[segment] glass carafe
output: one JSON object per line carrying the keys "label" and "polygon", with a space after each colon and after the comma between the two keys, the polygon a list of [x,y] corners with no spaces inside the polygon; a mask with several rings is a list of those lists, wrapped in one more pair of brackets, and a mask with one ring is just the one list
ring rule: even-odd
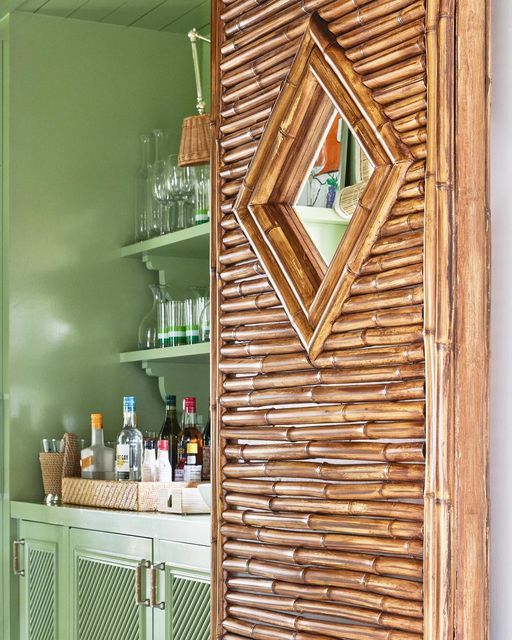
{"label": "glass carafe", "polygon": [[165,165],[169,150],[169,132],[157,128],[153,133],[155,145],[155,158],[150,172],[149,179],[152,196],[155,204],[151,218],[150,231],[150,236],[155,237],[166,233],[170,230],[169,211],[169,203],[165,197]]}
{"label": "glass carafe", "polygon": [[166,285],[153,285],[149,285],[153,298],[153,303],[150,311],[142,320],[139,326],[138,335],[138,349],[151,349],[165,346],[166,340],[166,333],[168,324],[167,313],[167,306],[168,294]]}
{"label": "glass carafe", "polygon": [[136,177],[136,206],[135,229],[135,241],[141,241],[150,237],[149,227],[152,210],[152,202],[153,198],[149,185],[149,181],[151,162],[151,145],[152,141],[151,136],[147,134],[140,135],[142,163]]}

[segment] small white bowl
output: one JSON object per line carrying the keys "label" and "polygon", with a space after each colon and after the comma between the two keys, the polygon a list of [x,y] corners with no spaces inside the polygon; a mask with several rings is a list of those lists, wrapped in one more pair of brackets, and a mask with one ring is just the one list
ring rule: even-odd
{"label": "small white bowl", "polygon": [[211,508],[212,504],[212,487],[211,483],[198,484],[198,489],[202,498],[207,505]]}

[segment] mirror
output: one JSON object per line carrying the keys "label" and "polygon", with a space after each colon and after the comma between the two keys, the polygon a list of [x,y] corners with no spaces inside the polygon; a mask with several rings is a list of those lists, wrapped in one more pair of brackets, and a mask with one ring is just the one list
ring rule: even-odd
{"label": "mirror", "polygon": [[326,264],[329,265],[341,241],[373,170],[373,167],[358,141],[337,111],[328,124],[317,154],[295,205],[295,209],[307,232]]}

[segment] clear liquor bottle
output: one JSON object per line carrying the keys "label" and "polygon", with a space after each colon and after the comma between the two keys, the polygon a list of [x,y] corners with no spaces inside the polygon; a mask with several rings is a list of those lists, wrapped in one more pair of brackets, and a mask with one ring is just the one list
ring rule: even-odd
{"label": "clear liquor bottle", "polygon": [[177,456],[178,440],[181,429],[177,418],[176,401],[176,395],[166,395],[166,404],[165,417],[160,431],[159,440],[169,440],[169,461],[173,470],[173,477],[177,464]]}
{"label": "clear liquor bottle", "polygon": [[123,427],[117,438],[116,457],[116,480],[123,481],[129,480],[136,481],[141,481],[142,458],[143,446],[143,435],[137,428],[137,423],[135,397],[131,396],[123,397]]}
{"label": "clear liquor bottle", "polygon": [[104,445],[103,426],[103,421],[102,414],[94,412],[91,416],[91,446],[86,448],[81,451],[81,477],[87,479],[114,480],[114,467],[115,453],[113,449]]}

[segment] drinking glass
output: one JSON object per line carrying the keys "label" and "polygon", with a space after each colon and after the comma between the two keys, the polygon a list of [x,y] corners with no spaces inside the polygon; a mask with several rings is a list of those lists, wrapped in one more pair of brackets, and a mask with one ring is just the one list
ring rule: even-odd
{"label": "drinking glass", "polygon": [[199,323],[200,337],[200,342],[210,342],[210,302],[208,299],[203,309],[200,316]]}
{"label": "drinking glass", "polygon": [[193,168],[194,180],[194,224],[201,224],[209,221],[210,217],[210,169],[209,165],[201,165]]}
{"label": "drinking glass", "polygon": [[177,204],[177,216],[176,229],[183,229],[188,226],[186,212],[186,205],[191,203],[194,189],[194,185],[191,167],[180,167],[175,165],[171,167],[169,178],[169,186],[173,199]]}
{"label": "drinking glass", "polygon": [[168,302],[169,324],[168,339],[171,346],[178,346],[186,344],[186,334],[183,302],[179,300],[171,300]]}
{"label": "drinking glass", "polygon": [[169,207],[171,200],[170,195],[167,190],[167,176],[169,157],[169,132],[157,129],[153,131],[155,143],[155,158],[150,173],[150,181],[152,194],[157,203],[156,210],[153,216],[153,224],[151,225],[150,234],[153,237],[170,232],[170,222]]}
{"label": "drinking glass", "polygon": [[199,326],[198,321],[196,299],[191,298],[184,300],[185,316],[186,344],[195,344],[199,342]]}
{"label": "drinking glass", "polygon": [[149,134],[140,135],[142,163],[140,168],[136,176],[136,209],[135,232],[135,241],[142,241],[150,238],[150,224],[152,201],[152,196],[150,190],[151,156],[151,146],[152,140]]}

